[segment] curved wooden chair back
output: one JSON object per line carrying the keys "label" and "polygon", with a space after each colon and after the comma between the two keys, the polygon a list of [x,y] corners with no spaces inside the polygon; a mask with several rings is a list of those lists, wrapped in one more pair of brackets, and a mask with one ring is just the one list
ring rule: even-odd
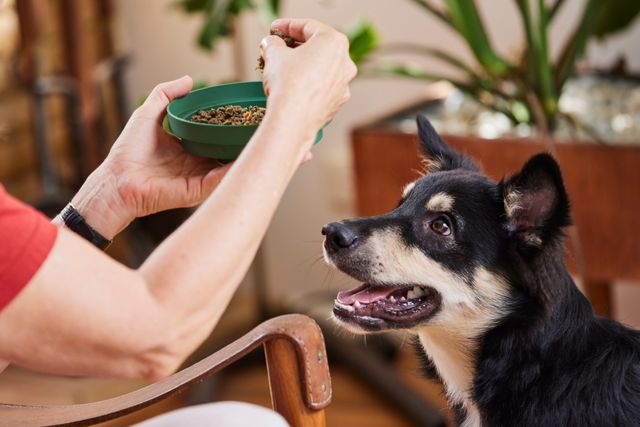
{"label": "curved wooden chair back", "polygon": [[13,426],[90,425],[123,416],[141,409],[177,393],[223,369],[262,345],[265,351],[271,397],[273,408],[283,416],[292,427],[322,427],[326,425],[324,409],[331,401],[331,383],[323,336],[317,324],[311,318],[298,314],[291,314],[277,317],[264,322],[242,337],[215,353],[187,368],[163,380],[127,394],[107,400],[85,404],[40,406],[30,405],[0,404],[0,426]]}

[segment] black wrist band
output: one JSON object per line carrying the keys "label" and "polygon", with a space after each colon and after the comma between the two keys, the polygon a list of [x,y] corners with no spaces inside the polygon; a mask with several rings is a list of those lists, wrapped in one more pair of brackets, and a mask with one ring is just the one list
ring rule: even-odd
{"label": "black wrist band", "polygon": [[107,239],[89,225],[81,214],[70,204],[68,204],[61,213],[61,217],[67,228],[73,231],[93,244],[102,250],[106,249],[111,243],[111,241]]}

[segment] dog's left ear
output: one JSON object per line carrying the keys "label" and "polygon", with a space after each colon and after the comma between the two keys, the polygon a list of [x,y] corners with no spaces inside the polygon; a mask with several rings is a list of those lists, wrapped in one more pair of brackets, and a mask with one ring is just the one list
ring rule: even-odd
{"label": "dog's left ear", "polygon": [[544,153],[531,157],[520,172],[501,183],[503,194],[506,217],[506,228],[511,235],[517,239],[521,247],[533,249],[540,248],[552,238],[561,233],[561,228],[570,224],[570,207],[559,166],[551,155]]}
{"label": "dog's left ear", "polygon": [[464,169],[474,171],[479,171],[478,166],[468,157],[458,152],[449,146],[443,141],[427,118],[420,114],[417,118],[418,132],[421,148],[428,166],[428,171],[433,172],[458,169]]}

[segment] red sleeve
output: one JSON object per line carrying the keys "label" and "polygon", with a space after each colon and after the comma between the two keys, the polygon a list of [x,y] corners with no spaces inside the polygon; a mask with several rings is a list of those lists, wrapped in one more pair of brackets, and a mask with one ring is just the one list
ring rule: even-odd
{"label": "red sleeve", "polygon": [[4,188],[0,184],[0,311],[8,305],[26,285],[35,274],[43,263],[50,251],[55,241],[57,234],[57,227],[51,223],[49,219],[34,209],[22,203],[5,192]]}

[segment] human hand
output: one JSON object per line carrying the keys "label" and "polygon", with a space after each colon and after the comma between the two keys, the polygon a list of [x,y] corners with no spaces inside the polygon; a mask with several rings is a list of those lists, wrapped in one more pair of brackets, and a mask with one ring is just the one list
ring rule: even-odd
{"label": "human hand", "polygon": [[92,174],[72,201],[73,205],[85,218],[90,225],[104,236],[110,239],[127,226],[133,219],[168,209],[193,206],[204,200],[215,189],[231,165],[222,166],[215,160],[193,156],[186,152],[176,140],[162,129],[161,122],[167,105],[173,99],[187,94],[192,88],[192,79],[186,76],[179,79],[157,85],[143,104],[133,114],[105,160]]}
{"label": "human hand", "polygon": [[261,43],[261,53],[265,63],[263,75],[263,82],[268,98],[267,114],[281,114],[286,116],[286,120],[293,126],[297,124],[309,129],[314,133],[332,118],[338,110],[350,97],[348,84],[356,75],[357,69],[349,56],[349,44],[345,35],[318,21],[307,19],[280,19],[273,22],[271,28],[293,38],[302,44],[294,48],[289,48],[281,38],[276,36],[266,36]]}

